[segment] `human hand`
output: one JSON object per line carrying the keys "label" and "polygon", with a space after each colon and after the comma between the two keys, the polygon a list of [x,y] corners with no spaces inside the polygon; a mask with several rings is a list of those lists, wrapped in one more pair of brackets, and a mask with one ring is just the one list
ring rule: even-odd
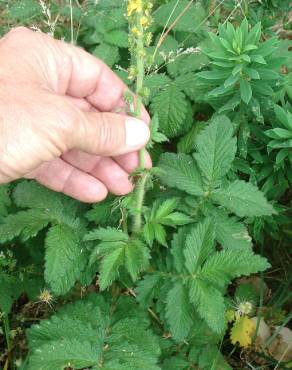
{"label": "human hand", "polygon": [[[114,113],[125,108],[123,96],[128,87],[102,62],[81,49],[54,39],[47,35],[24,28],[18,28],[9,32],[0,42],[0,183],[6,183],[23,177],[33,179],[53,190],[58,191],[85,202],[95,202],[103,200],[109,191],[118,195],[127,194],[134,187],[128,178],[130,173],[138,166],[138,150],[144,146],[149,139],[149,129],[144,122],[149,123],[149,115],[143,107],[140,121],[121,113]],[[147,153],[146,166],[151,167],[151,159]]]}

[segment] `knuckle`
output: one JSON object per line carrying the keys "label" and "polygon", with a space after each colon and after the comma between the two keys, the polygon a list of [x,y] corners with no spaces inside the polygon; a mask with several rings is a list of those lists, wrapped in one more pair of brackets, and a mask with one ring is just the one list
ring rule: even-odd
{"label": "knuckle", "polygon": [[22,26],[17,26],[19,27],[15,27],[10,30],[7,35],[7,38],[12,38],[22,36],[24,36],[28,34],[30,34],[34,31],[32,31],[26,27]]}
{"label": "knuckle", "polygon": [[67,150],[73,147],[75,136],[78,132],[81,125],[80,122],[82,122],[82,112],[77,109],[72,105],[66,103],[68,102],[63,102],[62,106],[58,109],[59,113],[59,119],[56,128],[62,142],[66,144]]}
{"label": "knuckle", "polygon": [[99,115],[98,131],[99,151],[105,155],[109,153],[114,149],[120,146],[122,141],[123,137],[121,130],[121,126],[119,124],[115,125],[112,122],[112,121],[108,115],[109,114],[101,113]]}

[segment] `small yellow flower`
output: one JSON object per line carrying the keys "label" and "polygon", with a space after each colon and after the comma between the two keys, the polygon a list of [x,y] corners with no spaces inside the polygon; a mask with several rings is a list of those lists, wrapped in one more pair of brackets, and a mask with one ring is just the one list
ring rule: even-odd
{"label": "small yellow flower", "polygon": [[135,13],[142,13],[143,9],[143,7],[142,0],[129,0],[128,3],[127,13],[128,17],[132,16],[134,12]]}
{"label": "small yellow flower", "polygon": [[150,21],[148,17],[144,16],[142,16],[140,20],[140,22],[141,26],[146,28],[147,27],[150,25]]}
{"label": "small yellow flower", "polygon": [[142,35],[141,31],[135,26],[133,28],[132,26],[131,32],[134,36],[138,37]]}
{"label": "small yellow flower", "polygon": [[135,67],[133,66],[131,66],[128,71],[128,78],[129,80],[133,80],[136,76],[137,75],[137,71]]}

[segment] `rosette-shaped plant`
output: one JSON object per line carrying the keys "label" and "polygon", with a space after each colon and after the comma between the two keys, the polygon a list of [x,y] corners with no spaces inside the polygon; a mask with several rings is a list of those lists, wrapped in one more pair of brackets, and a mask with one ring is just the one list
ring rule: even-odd
{"label": "rosette-shaped plant", "polygon": [[271,151],[277,148],[279,151],[276,158],[276,162],[278,163],[282,162],[285,158],[289,159],[290,163],[292,163],[292,115],[289,111],[285,111],[284,109],[277,105],[275,107],[276,121],[273,125],[273,128],[266,131],[267,136],[272,139],[268,144],[268,149]]}
{"label": "rosette-shaped plant", "polygon": [[262,97],[268,97],[273,95],[273,91],[279,83],[280,77],[278,72],[282,59],[274,56],[277,48],[277,38],[271,38],[263,42],[261,40],[261,24],[259,23],[250,29],[246,18],[236,30],[231,23],[219,26],[219,30],[218,35],[209,33],[210,38],[208,43],[203,47],[203,51],[209,58],[211,62],[209,71],[205,71],[198,73],[198,77],[208,92],[205,96],[205,100],[209,102],[215,109],[219,109],[219,113],[235,110],[239,105],[243,106],[248,105],[256,115],[259,115]]}

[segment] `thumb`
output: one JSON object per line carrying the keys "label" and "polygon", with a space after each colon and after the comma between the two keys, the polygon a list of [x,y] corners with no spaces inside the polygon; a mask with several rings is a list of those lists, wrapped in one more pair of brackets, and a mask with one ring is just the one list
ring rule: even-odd
{"label": "thumb", "polygon": [[74,137],[73,142],[74,147],[93,154],[104,156],[114,156],[128,153],[136,151],[145,146],[149,140],[150,136],[150,130],[146,123],[133,117],[112,113],[85,112],[82,121],[78,125],[80,129],[75,131],[73,137]]}

